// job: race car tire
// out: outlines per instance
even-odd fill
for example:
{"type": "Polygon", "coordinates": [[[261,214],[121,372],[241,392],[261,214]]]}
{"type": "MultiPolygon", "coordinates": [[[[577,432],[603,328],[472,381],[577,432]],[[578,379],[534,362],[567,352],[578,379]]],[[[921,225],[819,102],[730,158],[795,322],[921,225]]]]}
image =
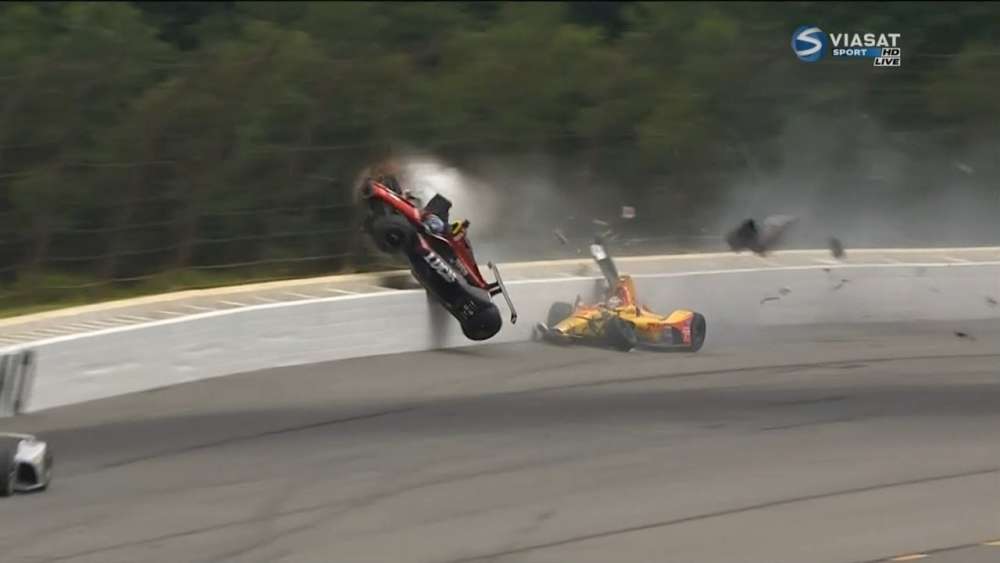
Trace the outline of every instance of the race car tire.
{"type": "Polygon", "coordinates": [[[16,450],[16,446],[5,445],[0,445],[0,497],[8,497],[13,495],[15,489],[17,474],[17,466],[15,458],[16,450]]]}
{"type": "Polygon", "coordinates": [[[375,216],[371,217],[369,225],[371,235],[377,247],[382,251],[388,253],[395,253],[400,252],[411,245],[415,239],[416,233],[412,226],[403,216],[396,214],[387,214],[389,215],[375,216]]]}
{"type": "Polygon", "coordinates": [[[634,325],[618,317],[614,317],[607,322],[605,329],[605,336],[609,346],[617,350],[626,352],[631,350],[637,345],[638,341],[634,325]]]}
{"type": "Polygon", "coordinates": [[[699,313],[695,313],[691,322],[691,343],[688,349],[692,352],[696,352],[701,349],[705,341],[707,333],[707,325],[705,317],[699,313]]]}
{"type": "Polygon", "coordinates": [[[555,302],[550,306],[547,317],[546,326],[551,328],[569,317],[573,313],[574,309],[572,304],[564,302],[555,302]]]}
{"type": "Polygon", "coordinates": [[[475,341],[481,341],[489,339],[498,333],[502,326],[502,321],[499,310],[496,306],[491,304],[482,308],[470,317],[460,324],[464,335],[469,339],[475,341]]]}

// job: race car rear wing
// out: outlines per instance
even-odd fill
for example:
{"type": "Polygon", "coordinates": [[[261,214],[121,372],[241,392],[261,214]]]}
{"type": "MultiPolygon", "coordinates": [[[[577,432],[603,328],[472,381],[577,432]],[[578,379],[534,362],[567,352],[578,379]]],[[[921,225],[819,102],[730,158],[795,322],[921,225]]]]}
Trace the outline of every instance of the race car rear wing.
{"type": "Polygon", "coordinates": [[[488,286],[490,295],[502,294],[508,306],[511,313],[510,321],[512,324],[516,324],[517,318],[517,312],[509,296],[506,286],[505,286],[499,270],[493,262],[489,262],[488,266],[491,270],[496,281],[488,286]]]}

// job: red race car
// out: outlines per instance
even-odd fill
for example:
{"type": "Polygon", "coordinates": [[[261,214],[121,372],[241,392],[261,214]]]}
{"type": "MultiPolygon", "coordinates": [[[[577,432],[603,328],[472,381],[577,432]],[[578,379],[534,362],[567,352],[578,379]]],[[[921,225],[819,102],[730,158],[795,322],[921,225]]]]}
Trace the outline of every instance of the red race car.
{"type": "Polygon", "coordinates": [[[497,267],[492,262],[488,264],[496,281],[488,283],[480,271],[467,236],[468,220],[449,224],[448,218],[451,202],[438,193],[423,208],[401,188],[393,177],[375,179],[369,178],[362,183],[361,195],[369,210],[363,226],[381,251],[404,255],[408,260],[413,274],[422,286],[458,320],[466,338],[478,341],[488,339],[498,333],[502,326],[499,310],[491,298],[499,293],[503,295],[511,312],[510,323],[516,323],[517,313],[508,295],[497,267]]]}

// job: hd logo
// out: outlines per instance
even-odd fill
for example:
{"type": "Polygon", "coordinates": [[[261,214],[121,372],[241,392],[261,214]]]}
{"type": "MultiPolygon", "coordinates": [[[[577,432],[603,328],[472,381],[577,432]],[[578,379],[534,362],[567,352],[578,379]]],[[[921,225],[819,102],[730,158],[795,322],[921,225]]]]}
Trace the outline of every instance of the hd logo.
{"type": "Polygon", "coordinates": [[[815,62],[820,60],[828,50],[833,58],[872,58],[874,67],[901,67],[902,50],[899,46],[900,33],[825,33],[818,26],[806,25],[795,30],[792,36],[791,46],[793,51],[799,59],[805,62],[815,62]]]}

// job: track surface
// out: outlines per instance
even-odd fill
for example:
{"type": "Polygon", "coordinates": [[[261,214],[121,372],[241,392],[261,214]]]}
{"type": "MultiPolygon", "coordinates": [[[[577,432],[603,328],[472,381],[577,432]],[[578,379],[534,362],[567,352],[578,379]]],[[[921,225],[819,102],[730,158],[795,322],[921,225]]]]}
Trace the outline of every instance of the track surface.
{"type": "Polygon", "coordinates": [[[378,357],[228,377],[58,409],[0,422],[0,430],[33,431],[50,440],[58,459],[52,490],[0,501],[0,559],[6,563],[62,561],[104,563],[215,561],[252,562],[510,562],[849,563],[926,553],[926,562],[973,563],[1000,560],[1000,546],[982,545],[1000,535],[1000,322],[956,325],[880,325],[775,329],[748,334],[716,326],[703,352],[696,355],[552,347],[530,343],[378,357]]]}

